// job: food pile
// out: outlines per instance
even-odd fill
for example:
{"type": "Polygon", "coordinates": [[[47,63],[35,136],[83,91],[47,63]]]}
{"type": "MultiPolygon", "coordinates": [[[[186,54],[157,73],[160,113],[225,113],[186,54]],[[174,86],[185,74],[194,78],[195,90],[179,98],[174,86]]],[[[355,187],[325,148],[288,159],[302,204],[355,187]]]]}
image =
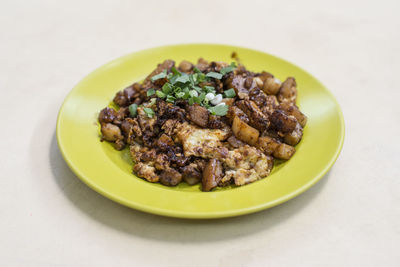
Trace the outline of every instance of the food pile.
{"type": "Polygon", "coordinates": [[[294,146],[300,142],[307,119],[296,105],[297,92],[295,78],[289,77],[283,82],[267,72],[255,73],[247,70],[243,65],[229,64],[222,62],[208,62],[201,57],[195,65],[187,61],[182,61],[177,68],[173,60],[165,60],[141,83],[135,83],[116,94],[113,101],[118,108],[107,107],[100,111],[98,119],[101,126],[102,140],[113,142],[117,150],[121,150],[128,146],[134,163],[133,172],[138,176],[150,182],[159,182],[168,186],[175,186],[183,181],[191,185],[202,183],[202,191],[209,191],[218,186],[223,187],[233,183],[239,186],[259,180],[269,175],[274,165],[274,158],[289,160],[295,152],[294,146]]]}

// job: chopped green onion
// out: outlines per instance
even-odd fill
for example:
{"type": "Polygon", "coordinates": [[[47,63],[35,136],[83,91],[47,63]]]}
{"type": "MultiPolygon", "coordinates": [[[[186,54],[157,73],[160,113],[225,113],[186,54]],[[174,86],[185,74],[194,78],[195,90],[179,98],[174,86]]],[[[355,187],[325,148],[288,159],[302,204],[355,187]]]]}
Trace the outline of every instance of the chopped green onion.
{"type": "Polygon", "coordinates": [[[203,89],[201,87],[197,86],[193,86],[193,89],[197,91],[199,93],[201,93],[203,89]]]}
{"type": "Polygon", "coordinates": [[[229,89],[225,91],[224,92],[225,97],[230,98],[232,98],[236,96],[235,90],[232,88],[229,89]]]}
{"type": "Polygon", "coordinates": [[[174,103],[176,99],[174,96],[170,95],[168,95],[166,99],[167,102],[174,103]]]}
{"type": "Polygon", "coordinates": [[[206,74],[206,78],[207,77],[218,79],[221,79],[223,75],[220,73],[214,72],[210,72],[206,74]]]}
{"type": "Polygon", "coordinates": [[[222,68],[220,71],[221,74],[224,75],[228,73],[233,71],[236,67],[235,63],[233,61],[229,66],[222,68]]]}
{"type": "Polygon", "coordinates": [[[198,83],[204,82],[206,78],[206,75],[203,73],[198,73],[197,80],[198,83]]]}
{"type": "Polygon", "coordinates": [[[192,91],[189,91],[189,95],[192,97],[198,97],[198,92],[194,90],[190,90],[192,91]]]}
{"type": "Polygon", "coordinates": [[[212,86],[204,86],[203,89],[205,89],[207,93],[215,93],[215,88],[212,86]]]}
{"type": "Polygon", "coordinates": [[[165,78],[167,75],[167,70],[164,70],[164,71],[158,74],[153,76],[152,78],[151,76],[151,81],[153,82],[159,79],[165,78]]]}
{"type": "Polygon", "coordinates": [[[201,104],[201,99],[198,97],[193,97],[194,103],[201,104]]]}
{"type": "Polygon", "coordinates": [[[206,93],[204,92],[202,92],[199,96],[200,101],[203,101],[205,99],[206,93]]]}
{"type": "Polygon", "coordinates": [[[177,67],[172,67],[171,70],[174,74],[175,75],[179,75],[182,73],[180,72],[175,68],[177,67]]]}
{"type": "Polygon", "coordinates": [[[189,94],[190,91],[188,87],[185,87],[183,90],[184,96],[181,98],[186,99],[188,99],[190,96],[190,92],[189,94]]]}
{"type": "Polygon", "coordinates": [[[154,88],[150,88],[147,92],[147,96],[151,96],[155,94],[155,89],[154,88]]]}
{"type": "Polygon", "coordinates": [[[175,87],[173,90],[175,94],[180,92],[183,90],[179,87],[175,87]]]}
{"type": "Polygon", "coordinates": [[[154,105],[156,102],[156,98],[151,98],[150,103],[149,101],[150,106],[154,105]]]}
{"type": "MultiPolygon", "coordinates": [[[[176,67],[172,67],[169,73],[165,70],[151,78],[153,82],[159,79],[166,78],[167,82],[163,85],[161,90],[157,90],[153,88],[148,89],[147,96],[151,96],[155,95],[159,98],[161,98],[170,103],[174,103],[178,99],[187,99],[190,105],[197,103],[207,108],[210,108],[210,100],[205,97],[208,93],[216,94],[216,88],[213,86],[205,85],[201,84],[206,81],[210,81],[210,78],[220,79],[227,73],[233,71],[236,67],[233,62],[231,65],[221,69],[220,73],[216,72],[210,72],[206,74],[199,70],[198,68],[194,67],[194,72],[191,74],[180,72],[176,67]]],[[[230,89],[223,93],[227,97],[233,97],[236,95],[234,89],[230,89]]],[[[222,114],[221,111],[226,108],[217,108],[214,112],[214,107],[212,107],[213,112],[217,114],[222,114]]],[[[148,108],[146,113],[150,117],[154,116],[154,111],[148,108]]],[[[155,99],[153,96],[151,103],[155,104],[155,99]]]]}
{"type": "Polygon", "coordinates": [[[136,104],[132,104],[129,106],[129,110],[131,117],[135,117],[137,114],[137,109],[138,105],[136,104]]]}
{"type": "Polygon", "coordinates": [[[210,111],[212,115],[225,116],[227,114],[229,107],[227,105],[223,104],[224,105],[219,104],[219,105],[212,107],[209,108],[209,112],[210,111]]]}
{"type": "Polygon", "coordinates": [[[186,93],[184,92],[179,92],[175,94],[177,98],[184,98],[184,97],[186,93]]]}
{"type": "Polygon", "coordinates": [[[189,76],[190,75],[184,74],[182,75],[175,80],[175,84],[177,82],[186,83],[190,81],[189,76]]]}
{"type": "Polygon", "coordinates": [[[161,91],[156,91],[156,95],[160,98],[165,98],[166,96],[166,94],[161,91]]]}
{"type": "Polygon", "coordinates": [[[195,68],[193,69],[195,73],[202,73],[197,67],[193,67],[195,68]]]}
{"type": "Polygon", "coordinates": [[[195,74],[189,75],[190,81],[193,85],[197,83],[198,74],[197,73],[193,73],[195,74]]]}
{"type": "Polygon", "coordinates": [[[169,79],[169,81],[171,84],[175,84],[176,80],[179,76],[175,75],[173,76],[169,79]]]}
{"type": "Polygon", "coordinates": [[[205,94],[204,92],[202,93],[197,97],[193,97],[194,102],[200,104],[201,104],[204,99],[205,101],[205,94]]]}
{"type": "Polygon", "coordinates": [[[156,114],[155,113],[151,108],[143,108],[143,110],[149,118],[154,118],[152,117],[156,114]]]}
{"type": "Polygon", "coordinates": [[[171,83],[165,83],[162,88],[162,92],[167,95],[172,91],[173,87],[171,83]]]}

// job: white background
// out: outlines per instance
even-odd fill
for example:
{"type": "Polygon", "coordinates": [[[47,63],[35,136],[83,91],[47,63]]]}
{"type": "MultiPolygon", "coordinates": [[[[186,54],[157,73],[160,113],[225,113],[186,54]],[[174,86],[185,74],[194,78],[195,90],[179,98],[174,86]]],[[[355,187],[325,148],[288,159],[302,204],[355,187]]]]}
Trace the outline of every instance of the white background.
{"type": "Polygon", "coordinates": [[[307,266],[400,266],[400,144],[400,82],[400,34],[399,1],[192,1],[141,1],[1,1],[0,6],[0,140],[0,266],[307,266]],[[275,54],[304,68],[324,83],[335,95],[343,110],[346,126],[346,135],[343,151],[329,174],[309,191],[282,205],[256,214],[230,219],[199,221],[165,218],[131,210],[104,198],[80,182],[69,169],[60,155],[55,138],[55,127],[57,112],[65,96],[80,79],[102,64],[127,53],[155,46],[190,42],[210,42],[244,46],[275,54]]]}

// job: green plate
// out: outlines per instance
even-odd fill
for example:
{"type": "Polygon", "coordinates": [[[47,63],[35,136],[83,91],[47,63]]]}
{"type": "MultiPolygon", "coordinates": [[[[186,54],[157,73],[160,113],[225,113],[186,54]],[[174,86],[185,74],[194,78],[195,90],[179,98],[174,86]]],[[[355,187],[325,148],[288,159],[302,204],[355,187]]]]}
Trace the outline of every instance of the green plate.
{"type": "Polygon", "coordinates": [[[99,68],[80,81],[66,98],[59,112],[57,123],[57,139],[60,150],[67,164],[80,179],[93,189],[108,198],[132,208],[151,213],[173,217],[190,218],[218,218],[242,215],[266,209],[284,202],[302,193],[322,178],[333,165],[341,150],[344,138],[344,122],[340,108],[334,97],[319,81],[302,69],[286,61],[263,52],[233,46],[209,44],[189,44],[158,47],[126,55],[99,68]],[[232,62],[231,55],[234,50],[248,70],[257,71],[267,70],[283,81],[287,76],[295,76],[298,86],[298,106],[308,117],[308,123],[304,130],[304,138],[296,147],[297,153],[288,161],[276,165],[269,177],[245,186],[224,188],[211,192],[201,192],[199,185],[191,186],[183,183],[176,187],[168,187],[158,184],[152,184],[132,175],[132,164],[127,151],[116,151],[108,142],[100,142],[97,120],[98,112],[109,104],[116,92],[135,82],[143,79],[161,62],[166,59],[172,59],[178,62],[185,59],[194,62],[200,57],[210,60],[232,62]]]}

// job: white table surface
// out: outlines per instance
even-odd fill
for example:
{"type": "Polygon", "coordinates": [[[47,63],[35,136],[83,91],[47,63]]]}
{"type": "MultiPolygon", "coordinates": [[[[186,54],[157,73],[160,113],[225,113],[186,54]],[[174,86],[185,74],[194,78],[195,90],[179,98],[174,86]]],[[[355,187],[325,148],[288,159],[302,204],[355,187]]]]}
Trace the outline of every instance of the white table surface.
{"type": "Polygon", "coordinates": [[[399,84],[400,60],[400,1],[230,1],[144,1],[0,1],[0,121],[0,266],[400,266],[400,144],[400,88],[399,84]],[[338,99],[345,117],[346,137],[342,153],[328,175],[309,191],[283,205],[251,215],[228,219],[200,221],[173,219],[142,213],[114,203],[88,188],[70,171],[60,155],[55,137],[56,116],[63,99],[78,81],[97,67],[119,56],[150,47],[183,42],[208,42],[232,44],[261,50],[280,56],[306,69],[324,83],[338,99]]]}

